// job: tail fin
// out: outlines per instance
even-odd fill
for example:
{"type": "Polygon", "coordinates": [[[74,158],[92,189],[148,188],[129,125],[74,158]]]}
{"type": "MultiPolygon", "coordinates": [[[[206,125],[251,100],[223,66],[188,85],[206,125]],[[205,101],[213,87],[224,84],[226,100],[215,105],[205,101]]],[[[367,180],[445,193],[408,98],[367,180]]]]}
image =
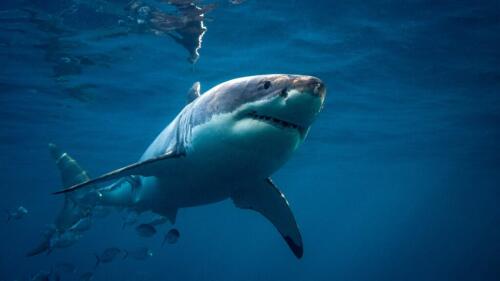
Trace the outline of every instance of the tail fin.
{"type": "MultiPolygon", "coordinates": [[[[44,238],[37,247],[27,253],[27,256],[34,256],[45,252],[49,255],[52,250],[50,246],[50,239],[55,231],[63,231],[71,227],[83,217],[88,215],[88,208],[81,207],[78,202],[78,198],[87,192],[88,190],[83,193],[70,194],[65,197],[63,206],[56,217],[54,225],[54,231],[45,236],[44,238]]],[[[67,187],[89,180],[89,177],[84,169],[70,156],[65,152],[61,151],[55,144],[49,142],[49,150],[60,172],[63,187],[67,187]]]]}
{"type": "MultiPolygon", "coordinates": [[[[59,170],[63,187],[68,187],[89,180],[89,177],[87,173],[68,153],[62,151],[54,143],[49,143],[49,150],[59,170]]],[[[79,193],[71,194],[66,196],[62,210],[59,212],[55,223],[58,229],[65,229],[70,227],[80,220],[89,211],[80,207],[77,200],[90,190],[86,190],[79,193]]]]}

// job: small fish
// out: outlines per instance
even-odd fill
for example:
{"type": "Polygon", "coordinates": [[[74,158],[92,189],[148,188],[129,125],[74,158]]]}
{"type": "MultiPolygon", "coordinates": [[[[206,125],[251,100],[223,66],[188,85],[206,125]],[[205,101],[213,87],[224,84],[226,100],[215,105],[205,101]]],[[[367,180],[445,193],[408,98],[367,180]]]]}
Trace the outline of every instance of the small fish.
{"type": "Polygon", "coordinates": [[[113,261],[119,255],[123,253],[123,252],[121,249],[114,247],[110,248],[108,248],[103,251],[100,255],[95,254],[96,260],[95,268],[96,267],[102,263],[109,263],[113,261]]]}
{"type": "Polygon", "coordinates": [[[247,0],[229,0],[229,4],[230,3],[234,5],[238,5],[243,3],[247,0]]]}
{"type": "Polygon", "coordinates": [[[132,226],[136,224],[138,222],[139,218],[138,214],[135,212],[128,212],[126,216],[123,217],[123,222],[122,229],[123,229],[127,226],[132,226]]]}
{"type": "Polygon", "coordinates": [[[154,226],[165,224],[168,220],[167,217],[162,216],[158,215],[155,215],[151,220],[151,221],[146,224],[148,224],[154,226]]]}
{"type": "Polygon", "coordinates": [[[126,251],[126,253],[125,257],[127,257],[129,256],[137,260],[145,260],[153,256],[153,253],[149,248],[145,247],[141,247],[130,251],[126,251]]]}
{"type": "Polygon", "coordinates": [[[82,274],[81,274],[79,279],[81,280],[79,281],[89,281],[93,280],[94,276],[94,273],[92,272],[86,272],[82,274]]]}
{"type": "Polygon", "coordinates": [[[174,228],[170,230],[169,230],[165,236],[162,245],[164,245],[166,241],[169,244],[175,244],[179,238],[180,236],[180,234],[178,230],[174,228]]]}
{"type": "Polygon", "coordinates": [[[97,218],[103,218],[107,216],[111,213],[111,209],[106,207],[100,206],[95,206],[92,210],[92,216],[96,217],[97,218]]]}
{"type": "Polygon", "coordinates": [[[67,273],[75,273],[76,271],[76,266],[71,263],[63,262],[61,263],[57,263],[54,267],[54,268],[56,272],[67,273]]]}
{"type": "Polygon", "coordinates": [[[51,273],[46,271],[41,271],[31,277],[31,281],[50,281],[50,277],[51,273]]]}
{"type": "Polygon", "coordinates": [[[55,272],[52,268],[50,272],[44,271],[40,271],[36,274],[31,277],[31,281],[60,281],[60,276],[58,272],[55,272]]]}
{"type": "Polygon", "coordinates": [[[136,230],[140,237],[151,237],[157,233],[155,232],[157,232],[155,227],[149,224],[140,224],[140,225],[136,227],[136,230]]]}
{"type": "Polygon", "coordinates": [[[81,233],[82,232],[88,231],[91,227],[92,226],[92,222],[91,217],[84,217],[78,221],[72,226],[69,229],[69,231],[73,231],[81,233]]]}
{"type": "Polygon", "coordinates": [[[82,236],[80,233],[73,231],[67,230],[69,231],[60,232],[56,232],[51,238],[49,242],[49,249],[48,253],[50,253],[53,249],[58,248],[66,248],[76,243],[82,236]]]}
{"type": "Polygon", "coordinates": [[[24,207],[23,206],[19,206],[16,210],[12,211],[6,210],[5,211],[7,215],[7,221],[9,221],[13,219],[16,220],[22,219],[24,217],[28,214],[28,210],[24,207]]]}

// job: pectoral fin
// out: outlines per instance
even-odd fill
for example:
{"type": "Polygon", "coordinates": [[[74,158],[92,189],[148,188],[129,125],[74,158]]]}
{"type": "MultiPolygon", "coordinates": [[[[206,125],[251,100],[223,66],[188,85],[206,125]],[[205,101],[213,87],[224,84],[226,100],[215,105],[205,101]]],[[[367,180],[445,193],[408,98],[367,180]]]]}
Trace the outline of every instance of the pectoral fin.
{"type": "Polygon", "coordinates": [[[232,199],[237,207],[245,209],[251,209],[260,213],[268,219],[277,229],[283,237],[297,258],[301,258],[303,254],[303,245],[301,236],[293,214],[290,209],[287,200],[269,177],[268,179],[256,185],[239,189],[233,194],[232,199]]]}
{"type": "Polygon", "coordinates": [[[159,165],[161,165],[162,161],[165,161],[169,159],[178,158],[185,155],[182,153],[177,153],[173,151],[169,151],[163,155],[136,163],[126,166],[105,174],[97,178],[85,181],[81,183],[72,186],[66,189],[61,190],[53,193],[54,194],[60,194],[74,191],[87,186],[97,184],[131,175],[153,176],[159,165]]]}

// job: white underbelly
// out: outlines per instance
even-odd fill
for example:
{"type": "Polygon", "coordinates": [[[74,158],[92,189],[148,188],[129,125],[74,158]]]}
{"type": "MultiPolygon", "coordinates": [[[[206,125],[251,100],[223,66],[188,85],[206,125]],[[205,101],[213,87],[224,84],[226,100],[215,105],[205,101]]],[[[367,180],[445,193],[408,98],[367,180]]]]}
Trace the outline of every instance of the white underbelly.
{"type": "Polygon", "coordinates": [[[192,141],[186,156],[176,159],[172,159],[165,167],[165,172],[159,177],[153,180],[147,178],[145,182],[150,187],[145,187],[144,197],[154,201],[156,205],[162,204],[180,208],[185,207],[207,204],[227,199],[241,184],[246,182],[264,180],[285,163],[301,142],[299,135],[292,132],[282,131],[278,128],[252,120],[240,122],[225,122],[219,119],[219,122],[212,122],[193,128],[192,141]],[[254,132],[248,130],[249,126],[254,132]]]}

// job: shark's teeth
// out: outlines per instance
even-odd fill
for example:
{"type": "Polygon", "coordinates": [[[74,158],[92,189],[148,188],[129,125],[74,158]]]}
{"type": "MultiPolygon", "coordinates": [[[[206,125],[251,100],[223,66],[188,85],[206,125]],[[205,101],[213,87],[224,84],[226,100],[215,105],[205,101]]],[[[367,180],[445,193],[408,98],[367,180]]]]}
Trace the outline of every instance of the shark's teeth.
{"type": "Polygon", "coordinates": [[[257,114],[256,112],[252,112],[248,114],[248,116],[254,119],[268,122],[278,126],[286,128],[290,128],[298,130],[299,130],[303,129],[300,126],[290,122],[273,117],[270,116],[257,114]]]}

